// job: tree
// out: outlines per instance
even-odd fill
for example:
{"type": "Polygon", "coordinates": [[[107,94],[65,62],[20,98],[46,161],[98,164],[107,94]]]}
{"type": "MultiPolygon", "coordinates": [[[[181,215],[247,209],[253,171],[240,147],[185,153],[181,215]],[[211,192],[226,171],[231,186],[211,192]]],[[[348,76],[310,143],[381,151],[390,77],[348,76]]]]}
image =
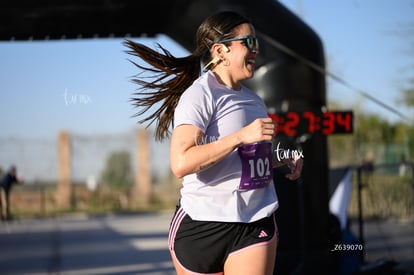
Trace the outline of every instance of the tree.
{"type": "Polygon", "coordinates": [[[133,175],[131,167],[131,158],[129,153],[125,151],[121,151],[119,152],[114,152],[110,154],[106,162],[106,165],[101,175],[101,182],[114,188],[119,190],[126,188],[131,187],[133,183],[133,175]]]}
{"type": "Polygon", "coordinates": [[[410,22],[407,24],[402,26],[400,31],[398,33],[402,39],[408,43],[407,54],[411,62],[408,66],[408,70],[404,70],[409,73],[412,73],[407,76],[406,82],[400,90],[401,94],[399,102],[408,107],[414,107],[414,74],[411,74],[414,72],[414,63],[412,62],[412,58],[414,54],[414,22],[410,22]]]}
{"type": "Polygon", "coordinates": [[[401,89],[401,103],[409,107],[414,107],[414,78],[412,79],[408,79],[408,85],[404,88],[401,89]]]}

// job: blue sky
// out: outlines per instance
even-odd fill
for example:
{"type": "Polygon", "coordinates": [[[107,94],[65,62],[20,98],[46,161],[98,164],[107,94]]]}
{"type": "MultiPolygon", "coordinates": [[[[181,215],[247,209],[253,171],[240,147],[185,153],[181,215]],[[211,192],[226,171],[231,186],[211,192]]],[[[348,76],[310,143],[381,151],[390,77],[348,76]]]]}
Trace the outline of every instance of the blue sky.
{"type": "MultiPolygon", "coordinates": [[[[0,123],[1,127],[0,136],[35,137],[33,138],[54,137],[62,129],[85,134],[123,132],[137,127],[136,120],[130,117],[136,112],[128,100],[136,88],[130,81],[130,76],[138,72],[130,62],[120,39],[84,40],[15,42],[0,43],[0,56],[2,71],[0,78],[0,123]]],[[[139,39],[144,43],[153,44],[155,39],[139,39]]],[[[171,43],[168,38],[156,40],[162,43],[171,43]]],[[[178,49],[178,45],[173,46],[178,49]]]]}
{"type": "MultiPolygon", "coordinates": [[[[121,39],[94,39],[84,40],[17,42],[0,42],[1,73],[0,78],[0,137],[55,137],[60,128],[85,134],[122,132],[139,127],[136,123],[137,119],[130,117],[136,112],[128,100],[136,87],[129,81],[129,77],[138,72],[127,59],[121,39]]],[[[398,90],[405,76],[413,75],[412,68],[407,72],[407,66],[412,65],[413,56],[404,52],[409,48],[408,40],[392,33],[405,24],[413,22],[414,0],[343,0],[339,1],[321,0],[282,0],[284,4],[303,19],[322,39],[329,71],[344,79],[355,87],[371,94],[380,100],[411,116],[413,115],[394,103],[399,95],[398,90]]],[[[333,100],[351,108],[357,107],[369,112],[373,112],[394,121],[399,117],[364,98],[358,93],[328,79],[328,100],[333,100]]],[[[150,45],[159,42],[171,50],[172,54],[185,55],[185,51],[167,37],[162,35],[155,39],[135,39],[150,45]]]]}
{"type": "MultiPolygon", "coordinates": [[[[121,39],[90,39],[84,40],[0,42],[0,149],[0,167],[8,166],[10,162],[17,164],[27,179],[57,177],[55,142],[58,132],[63,129],[82,136],[95,135],[122,135],[142,127],[133,116],[136,111],[128,100],[136,88],[130,81],[130,77],[138,72],[129,61],[121,39]],[[26,140],[35,140],[35,143],[22,143],[26,140]],[[31,144],[40,144],[39,148],[32,148],[31,144]],[[49,139],[49,143],[42,142],[49,139]]],[[[328,70],[346,81],[357,89],[369,93],[381,101],[397,109],[413,120],[414,114],[396,104],[400,86],[409,76],[413,77],[414,54],[406,52],[413,43],[413,36],[404,38],[395,34],[403,25],[413,24],[414,0],[281,0],[284,4],[303,19],[320,37],[324,46],[328,70]]],[[[376,114],[391,121],[400,121],[400,117],[361,96],[357,91],[348,88],[328,78],[327,100],[342,103],[343,109],[361,110],[376,114]]],[[[89,155],[89,159],[82,159],[82,169],[74,167],[74,173],[80,177],[91,176],[97,177],[104,161],[104,157],[97,163],[97,154],[87,151],[79,153],[89,155]]],[[[152,47],[158,42],[180,57],[188,53],[163,34],[156,38],[133,38],[152,47]]],[[[153,161],[157,161],[157,169],[168,169],[168,144],[156,147],[153,161]]]]}
{"type": "Polygon", "coordinates": [[[412,31],[414,24],[414,1],[410,0],[342,0],[338,1],[318,0],[283,0],[282,2],[291,10],[302,18],[320,37],[324,45],[327,64],[327,69],[350,84],[355,89],[350,89],[328,78],[327,96],[329,101],[334,101],[353,108],[376,114],[390,121],[399,121],[400,117],[374,103],[361,95],[360,91],[367,93],[384,103],[396,109],[414,122],[414,113],[395,103],[400,95],[399,91],[402,84],[409,76],[414,77],[414,33],[409,37],[398,34],[410,24],[412,31]],[[407,53],[410,48],[411,54],[407,53]]]}

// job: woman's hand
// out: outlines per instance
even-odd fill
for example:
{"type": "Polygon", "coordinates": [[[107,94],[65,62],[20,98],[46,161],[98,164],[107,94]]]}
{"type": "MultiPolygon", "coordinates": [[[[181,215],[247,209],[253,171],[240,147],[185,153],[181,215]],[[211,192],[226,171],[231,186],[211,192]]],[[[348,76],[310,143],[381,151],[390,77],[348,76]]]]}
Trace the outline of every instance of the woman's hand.
{"type": "Polygon", "coordinates": [[[272,140],[276,132],[275,124],[272,118],[266,117],[268,118],[260,118],[256,119],[251,123],[239,131],[239,137],[242,144],[248,144],[268,140],[272,140]]]}
{"type": "Polygon", "coordinates": [[[291,180],[295,180],[299,178],[301,176],[303,165],[303,159],[299,157],[294,158],[281,160],[283,161],[282,162],[286,164],[290,170],[291,173],[287,174],[286,175],[287,178],[291,180]]]}

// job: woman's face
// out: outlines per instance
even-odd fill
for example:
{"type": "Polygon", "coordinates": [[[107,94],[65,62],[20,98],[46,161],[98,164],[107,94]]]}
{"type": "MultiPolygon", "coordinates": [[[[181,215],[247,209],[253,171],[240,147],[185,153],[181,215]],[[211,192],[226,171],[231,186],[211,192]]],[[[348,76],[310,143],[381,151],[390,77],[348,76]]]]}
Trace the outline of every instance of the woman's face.
{"type": "MultiPolygon", "coordinates": [[[[233,81],[238,82],[247,79],[252,78],[254,75],[256,55],[260,52],[256,49],[250,50],[246,44],[246,40],[235,40],[237,41],[232,41],[228,48],[231,50],[227,53],[227,57],[230,61],[229,68],[229,72],[233,81]]],[[[237,29],[236,33],[235,38],[239,37],[250,36],[256,37],[254,28],[251,24],[245,23],[240,25],[237,29]]]]}

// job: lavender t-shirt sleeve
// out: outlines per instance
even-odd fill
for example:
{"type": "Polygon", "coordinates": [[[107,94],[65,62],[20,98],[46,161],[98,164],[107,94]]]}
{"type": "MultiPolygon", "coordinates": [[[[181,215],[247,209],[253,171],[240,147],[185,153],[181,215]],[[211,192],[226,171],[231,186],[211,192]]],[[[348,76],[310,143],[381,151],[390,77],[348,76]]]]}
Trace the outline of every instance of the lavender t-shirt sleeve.
{"type": "Polygon", "coordinates": [[[213,109],[213,102],[212,97],[210,91],[207,91],[203,86],[198,83],[195,83],[186,90],[182,95],[177,105],[175,110],[174,121],[174,127],[185,124],[193,125],[205,132],[209,124],[210,119],[212,115],[213,109]]]}

